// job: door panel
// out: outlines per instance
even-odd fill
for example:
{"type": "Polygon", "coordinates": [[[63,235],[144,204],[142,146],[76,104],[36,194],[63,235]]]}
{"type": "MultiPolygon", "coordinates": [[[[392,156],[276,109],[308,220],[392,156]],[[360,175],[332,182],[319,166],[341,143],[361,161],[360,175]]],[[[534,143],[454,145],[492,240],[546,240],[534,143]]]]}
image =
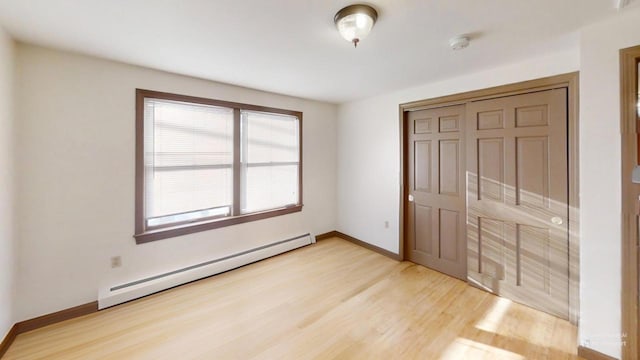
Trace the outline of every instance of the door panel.
{"type": "Polygon", "coordinates": [[[523,287],[529,287],[535,290],[542,291],[547,294],[550,294],[550,283],[549,285],[551,263],[549,256],[549,250],[550,242],[548,229],[534,227],[523,225],[518,225],[518,229],[517,238],[520,243],[520,252],[519,257],[521,264],[520,268],[519,281],[523,287]]]}
{"type": "Polygon", "coordinates": [[[440,140],[439,159],[439,174],[440,194],[458,197],[460,196],[460,154],[459,148],[460,144],[460,140],[440,140]]]}
{"type": "Polygon", "coordinates": [[[423,164],[420,166],[414,166],[415,171],[414,180],[414,185],[413,190],[427,193],[431,193],[431,141],[416,141],[414,144],[414,164],[423,164]]]}
{"type": "Polygon", "coordinates": [[[487,200],[504,201],[504,141],[502,138],[478,139],[478,172],[480,181],[479,185],[478,196],[478,200],[487,200]]]}
{"type": "Polygon", "coordinates": [[[453,211],[444,209],[440,209],[439,225],[441,230],[440,233],[440,258],[453,262],[457,262],[459,258],[458,253],[458,240],[460,236],[459,231],[460,216],[458,211],[453,211]],[[443,231],[442,229],[447,229],[447,231],[443,231]]]}
{"type": "Polygon", "coordinates": [[[516,139],[516,178],[518,182],[516,197],[516,203],[533,207],[547,208],[549,199],[549,183],[548,142],[546,137],[521,137],[516,139]]]}
{"type": "Polygon", "coordinates": [[[420,219],[428,219],[428,221],[420,221],[415,223],[415,240],[413,250],[419,252],[430,255],[432,254],[432,226],[431,222],[432,216],[432,208],[428,206],[415,205],[415,218],[420,219]]]}
{"type": "Polygon", "coordinates": [[[406,231],[408,244],[406,254],[407,259],[461,279],[466,279],[466,273],[465,196],[464,172],[465,168],[464,131],[465,106],[453,106],[435,109],[412,111],[407,114],[407,123],[408,141],[407,145],[409,194],[413,200],[407,203],[407,216],[406,231]]]}
{"type": "Polygon", "coordinates": [[[469,281],[500,295],[567,319],[569,274],[568,259],[569,241],[568,237],[567,128],[567,93],[565,88],[467,103],[467,215],[468,271],[469,281]]]}
{"type": "Polygon", "coordinates": [[[505,235],[505,224],[501,221],[493,219],[477,217],[478,238],[480,255],[480,262],[477,266],[482,274],[488,275],[490,279],[504,280],[505,276],[505,243],[504,239],[505,235]]]}

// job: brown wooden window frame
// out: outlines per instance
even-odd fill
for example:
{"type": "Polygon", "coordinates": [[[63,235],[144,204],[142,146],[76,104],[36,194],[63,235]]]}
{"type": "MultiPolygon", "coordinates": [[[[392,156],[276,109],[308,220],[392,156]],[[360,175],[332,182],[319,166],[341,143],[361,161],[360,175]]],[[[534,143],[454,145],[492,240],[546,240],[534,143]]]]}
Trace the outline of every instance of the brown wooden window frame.
{"type": "Polygon", "coordinates": [[[134,236],[137,244],[175,237],[198,232],[269,218],[301,211],[303,206],[302,179],[303,157],[302,134],[303,112],[205,98],[141,89],[136,89],[136,151],[135,218],[135,231],[134,236]],[[234,113],[233,152],[233,198],[232,215],[218,218],[198,219],[190,222],[169,224],[150,228],[146,225],[144,163],[144,102],[146,98],[208,105],[233,109],[234,113]],[[277,114],[288,115],[297,117],[299,124],[298,128],[299,134],[298,199],[297,204],[289,206],[245,214],[240,214],[239,207],[241,188],[240,182],[241,111],[252,111],[277,114]]]}

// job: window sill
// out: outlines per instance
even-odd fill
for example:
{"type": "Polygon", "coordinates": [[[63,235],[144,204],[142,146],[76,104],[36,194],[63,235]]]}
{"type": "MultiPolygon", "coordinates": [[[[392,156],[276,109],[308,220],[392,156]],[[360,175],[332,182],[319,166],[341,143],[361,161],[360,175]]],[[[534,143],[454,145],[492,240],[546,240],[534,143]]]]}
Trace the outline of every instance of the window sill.
{"type": "Polygon", "coordinates": [[[218,228],[255,221],[302,211],[302,205],[296,205],[294,206],[237,216],[200,222],[196,222],[177,226],[151,230],[134,235],[137,244],[141,244],[145,243],[189,234],[218,228]]]}

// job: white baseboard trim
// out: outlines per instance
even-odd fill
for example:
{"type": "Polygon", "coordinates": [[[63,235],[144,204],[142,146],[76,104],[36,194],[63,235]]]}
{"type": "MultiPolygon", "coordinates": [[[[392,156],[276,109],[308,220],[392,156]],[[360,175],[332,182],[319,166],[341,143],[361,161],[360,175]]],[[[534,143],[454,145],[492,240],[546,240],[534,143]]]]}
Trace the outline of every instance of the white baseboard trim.
{"type": "Polygon", "coordinates": [[[180,285],[227,271],[264,259],[311,244],[316,241],[309,233],[293,238],[284,240],[235,254],[169,272],[111,287],[100,294],[98,301],[98,308],[102,309],[136,299],[180,285]]]}

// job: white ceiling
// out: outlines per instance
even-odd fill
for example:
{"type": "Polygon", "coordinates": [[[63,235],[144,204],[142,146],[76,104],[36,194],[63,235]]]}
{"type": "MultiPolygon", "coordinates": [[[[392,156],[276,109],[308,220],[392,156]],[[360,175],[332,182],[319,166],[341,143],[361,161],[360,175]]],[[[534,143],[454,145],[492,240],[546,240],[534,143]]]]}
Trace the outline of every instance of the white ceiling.
{"type": "Polygon", "coordinates": [[[0,0],[0,24],[20,41],[69,50],[148,67],[284,94],[338,103],[349,101],[467,73],[534,56],[577,46],[578,38],[575,32],[582,26],[605,17],[617,15],[613,0],[372,0],[368,2],[379,11],[379,19],[372,32],[356,49],[339,35],[333,24],[333,16],[341,7],[357,2],[344,0],[0,0]],[[454,52],[447,47],[449,38],[461,34],[471,34],[473,41],[466,50],[454,52]]]}

